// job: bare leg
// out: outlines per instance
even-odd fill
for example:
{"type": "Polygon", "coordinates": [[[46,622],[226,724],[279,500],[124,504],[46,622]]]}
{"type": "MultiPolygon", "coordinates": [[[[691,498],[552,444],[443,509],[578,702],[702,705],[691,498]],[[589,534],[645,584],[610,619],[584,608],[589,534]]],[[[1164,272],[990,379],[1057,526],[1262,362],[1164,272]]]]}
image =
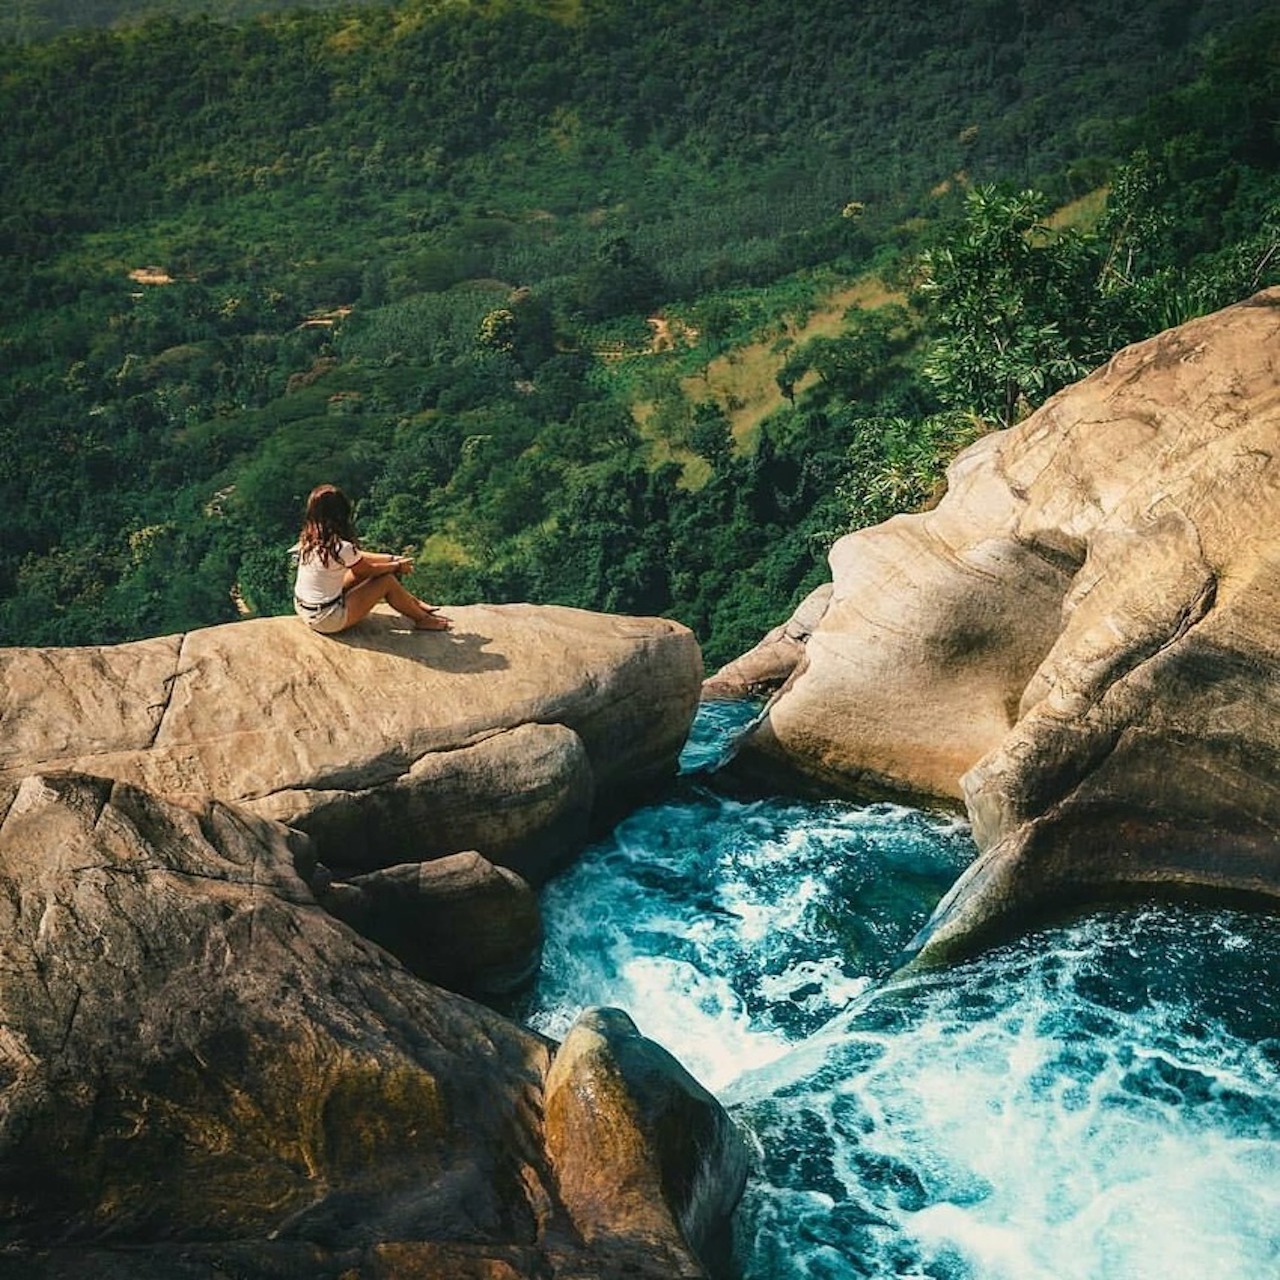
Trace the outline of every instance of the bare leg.
{"type": "Polygon", "coordinates": [[[358,581],[345,592],[348,625],[352,625],[366,616],[380,600],[384,600],[396,611],[413,621],[416,628],[426,630],[445,630],[449,628],[449,621],[411,594],[394,574],[388,573],[358,581]]]}

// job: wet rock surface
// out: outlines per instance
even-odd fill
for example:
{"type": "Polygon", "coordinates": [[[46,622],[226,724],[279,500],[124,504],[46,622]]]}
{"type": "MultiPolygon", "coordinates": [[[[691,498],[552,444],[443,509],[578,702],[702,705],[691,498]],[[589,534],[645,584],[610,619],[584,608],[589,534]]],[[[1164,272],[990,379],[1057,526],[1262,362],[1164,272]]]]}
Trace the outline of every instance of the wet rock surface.
{"type": "Polygon", "coordinates": [[[630,1017],[616,1008],[586,1010],[566,1035],[548,1078],[545,1104],[547,1147],[567,1210],[584,1240],[600,1247],[620,1275],[638,1258],[664,1258],[671,1278],[702,1275],[698,1257],[713,1256],[724,1242],[717,1239],[744,1186],[748,1164],[746,1145],[715,1100],[660,1046],[640,1035],[630,1017]]]}

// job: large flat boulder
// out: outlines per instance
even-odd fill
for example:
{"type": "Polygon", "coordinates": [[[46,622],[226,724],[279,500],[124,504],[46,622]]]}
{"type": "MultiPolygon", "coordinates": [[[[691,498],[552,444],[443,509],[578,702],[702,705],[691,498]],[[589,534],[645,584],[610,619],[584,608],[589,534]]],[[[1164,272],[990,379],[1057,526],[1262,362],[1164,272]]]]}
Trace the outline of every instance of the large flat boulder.
{"type": "MultiPolygon", "coordinates": [[[[685,1234],[720,1226],[741,1185],[741,1149],[719,1107],[671,1063],[667,1090],[633,1067],[614,1074],[607,1099],[576,1089],[572,1117],[545,1127],[556,1046],[476,1004],[427,984],[318,906],[294,868],[306,836],[210,798],[179,804],[119,781],[61,772],[0,783],[0,1275],[36,1280],[162,1280],[231,1275],[251,1280],[305,1276],[312,1280],[479,1280],[703,1277],[685,1234]],[[652,1190],[648,1238],[633,1236],[626,1216],[603,1206],[584,1231],[580,1198],[560,1191],[560,1168],[607,1199],[623,1186],[652,1190]],[[692,1125],[655,1141],[653,1126],[692,1125]]],[[[573,1052],[558,1076],[578,1079],[573,1052]]]]}
{"type": "Polygon", "coordinates": [[[452,633],[415,632],[397,615],[379,611],[342,636],[318,636],[293,617],[253,620],[119,646],[54,649],[0,649],[0,782],[56,767],[124,780],[160,794],[210,796],[308,831],[323,862],[345,874],[473,850],[538,884],[581,845],[592,819],[625,806],[671,774],[694,713],[702,671],[693,634],[676,622],[596,614],[564,608],[508,604],[455,609],[452,633]]]}
{"type": "Polygon", "coordinates": [[[1049,908],[1155,888],[1215,888],[1280,899],[1280,353],[1280,289],[1134,345],[1011,430],[988,435],[960,456],[948,472],[948,493],[934,511],[895,519],[839,540],[831,552],[834,589],[799,666],[740,755],[744,771],[783,771],[818,786],[864,794],[903,793],[967,807],[982,856],[950,894],[916,944],[927,958],[957,953],[1049,908]]]}

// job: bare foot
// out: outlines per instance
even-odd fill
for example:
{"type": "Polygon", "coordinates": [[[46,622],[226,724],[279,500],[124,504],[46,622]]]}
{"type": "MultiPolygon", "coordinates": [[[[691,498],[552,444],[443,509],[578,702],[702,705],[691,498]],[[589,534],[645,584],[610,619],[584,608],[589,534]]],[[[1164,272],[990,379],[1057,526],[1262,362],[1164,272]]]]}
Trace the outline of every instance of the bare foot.
{"type": "Polygon", "coordinates": [[[415,621],[414,626],[417,630],[437,631],[448,630],[451,625],[450,620],[434,611],[415,621]]]}

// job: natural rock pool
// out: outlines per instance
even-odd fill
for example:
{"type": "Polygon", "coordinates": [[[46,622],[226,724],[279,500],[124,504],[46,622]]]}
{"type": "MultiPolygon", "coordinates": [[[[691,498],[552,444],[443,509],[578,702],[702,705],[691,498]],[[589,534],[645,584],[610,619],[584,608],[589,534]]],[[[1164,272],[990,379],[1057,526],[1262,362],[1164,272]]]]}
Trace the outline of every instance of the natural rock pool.
{"type": "Polygon", "coordinates": [[[633,815],[543,893],[547,940],[542,975],[523,1014],[534,1027],[559,1037],[584,1005],[619,1005],[717,1094],[758,1151],[756,1164],[736,1220],[735,1259],[743,1280],[842,1280],[846,1277],[927,1277],[931,1280],[1250,1280],[1280,1274],[1280,919],[1196,906],[1147,905],[1100,913],[1039,932],[949,970],[893,981],[894,960],[974,851],[963,823],[899,806],[728,800],[699,785],[696,774],[714,763],[752,710],[738,703],[704,707],[683,758],[685,774],[666,799],[633,815]]]}

